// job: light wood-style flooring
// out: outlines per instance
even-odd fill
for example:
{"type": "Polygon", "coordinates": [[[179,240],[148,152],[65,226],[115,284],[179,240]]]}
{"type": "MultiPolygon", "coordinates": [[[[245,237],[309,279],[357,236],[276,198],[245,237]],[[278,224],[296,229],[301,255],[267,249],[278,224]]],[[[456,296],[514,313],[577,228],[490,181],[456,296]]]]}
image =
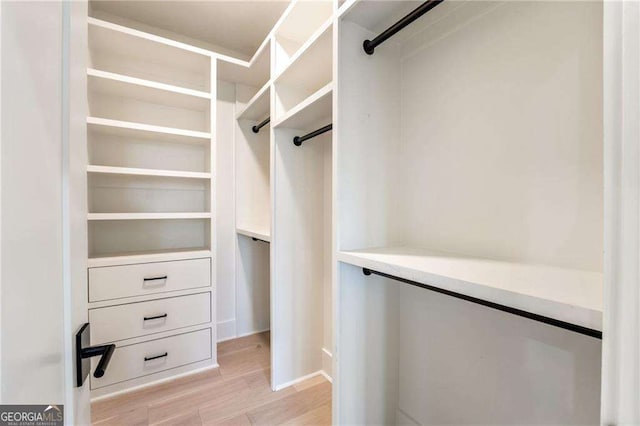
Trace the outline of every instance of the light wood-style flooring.
{"type": "Polygon", "coordinates": [[[92,403],[92,421],[94,425],[290,425],[331,425],[331,384],[321,375],[273,393],[270,387],[270,361],[269,332],[219,343],[218,348],[218,358],[219,368],[175,380],[92,403]]]}

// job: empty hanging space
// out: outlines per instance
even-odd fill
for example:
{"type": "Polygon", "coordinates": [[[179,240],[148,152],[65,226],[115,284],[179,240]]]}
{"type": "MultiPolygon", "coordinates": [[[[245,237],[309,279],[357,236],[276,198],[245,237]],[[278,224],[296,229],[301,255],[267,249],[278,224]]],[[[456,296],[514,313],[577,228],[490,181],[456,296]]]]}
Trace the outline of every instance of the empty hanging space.
{"type": "MultiPolygon", "coordinates": [[[[219,317],[219,342],[270,330],[270,237],[271,233],[270,160],[270,124],[271,82],[270,78],[271,52],[270,39],[266,39],[246,65],[228,63],[222,60],[218,60],[217,139],[217,157],[222,180],[218,185],[225,188],[220,194],[226,193],[235,197],[235,209],[229,209],[224,224],[219,225],[218,240],[219,261],[222,268],[220,282],[230,281],[228,277],[235,277],[235,281],[227,283],[218,295],[219,317]]],[[[219,194],[219,205],[233,205],[233,198],[222,199],[219,194]]]]}
{"type": "Polygon", "coordinates": [[[376,38],[421,4],[389,1],[346,4],[341,10],[338,66],[339,86],[349,88],[338,93],[337,222],[339,274],[339,361],[338,418],[340,423],[482,424],[598,424],[600,389],[600,333],[602,329],[603,180],[602,79],[602,4],[585,2],[433,2],[429,11],[378,44],[376,38]]]}
{"type": "Polygon", "coordinates": [[[274,81],[275,109],[277,117],[273,124],[274,146],[274,237],[272,241],[272,271],[273,387],[278,388],[308,375],[321,371],[331,376],[333,343],[332,336],[331,284],[332,280],[332,157],[333,149],[332,130],[332,26],[325,26],[302,45],[303,49],[274,81]]]}

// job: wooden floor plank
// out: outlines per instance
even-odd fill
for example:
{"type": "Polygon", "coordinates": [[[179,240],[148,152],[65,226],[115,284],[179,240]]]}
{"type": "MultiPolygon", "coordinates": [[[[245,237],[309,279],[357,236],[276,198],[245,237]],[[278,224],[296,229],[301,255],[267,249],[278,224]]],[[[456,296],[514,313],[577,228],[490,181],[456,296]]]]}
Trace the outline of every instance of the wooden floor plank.
{"type": "Polygon", "coordinates": [[[332,417],[331,404],[332,403],[328,402],[320,406],[307,412],[302,415],[291,420],[284,425],[307,426],[317,426],[332,425],[332,417]]]}
{"type": "Polygon", "coordinates": [[[291,395],[247,412],[247,415],[252,423],[262,425],[277,424],[281,424],[301,416],[317,407],[321,406],[331,401],[331,385],[327,382],[313,386],[291,395]]]}
{"type": "Polygon", "coordinates": [[[101,421],[92,423],[95,425],[104,426],[139,426],[148,424],[148,410],[146,406],[138,407],[132,410],[126,411],[124,410],[111,417],[106,418],[101,421]]]}
{"type": "Polygon", "coordinates": [[[94,425],[104,426],[115,425],[135,426],[152,425],[195,425],[235,425],[239,426],[287,424],[312,425],[331,424],[331,384],[322,376],[317,376],[276,392],[272,392],[270,382],[270,360],[269,333],[267,332],[218,344],[218,355],[219,368],[181,378],[92,403],[92,420],[94,425]]]}

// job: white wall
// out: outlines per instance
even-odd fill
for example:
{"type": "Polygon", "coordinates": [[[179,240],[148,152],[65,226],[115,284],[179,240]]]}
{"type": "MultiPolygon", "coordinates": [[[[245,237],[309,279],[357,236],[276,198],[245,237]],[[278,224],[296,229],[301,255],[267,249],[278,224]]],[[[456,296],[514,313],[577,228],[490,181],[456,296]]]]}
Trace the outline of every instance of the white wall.
{"type": "MultiPolygon", "coordinates": [[[[69,26],[64,40],[69,46],[66,58],[68,65],[68,95],[67,116],[62,118],[68,126],[66,149],[67,172],[64,181],[66,192],[64,199],[64,223],[63,234],[66,238],[64,255],[65,281],[66,321],[69,326],[66,333],[66,348],[76,348],[69,340],[73,341],[75,333],[88,319],[87,314],[88,289],[87,276],[88,241],[86,216],[87,212],[87,132],[86,127],[87,105],[87,93],[86,70],[88,37],[86,21],[88,5],[88,1],[73,1],[66,4],[69,26]]],[[[88,384],[79,388],[75,388],[75,360],[68,357],[66,367],[67,393],[66,417],[71,424],[88,424],[90,420],[90,390],[88,384]]]]}
{"type": "Polygon", "coordinates": [[[2,104],[1,163],[2,175],[1,225],[2,231],[2,291],[1,296],[2,322],[2,403],[63,403],[65,396],[63,292],[62,237],[62,87],[62,4],[58,2],[3,2],[1,6],[2,104]]]}
{"type": "Polygon", "coordinates": [[[395,217],[399,220],[401,241],[409,245],[477,256],[597,271],[602,271],[603,235],[602,54],[602,2],[537,2],[500,2],[469,19],[458,18],[469,5],[465,5],[425,30],[424,43],[417,47],[408,41],[402,60],[401,117],[401,138],[397,145],[397,187],[412,189],[396,191],[395,204],[401,207],[395,217]]]}

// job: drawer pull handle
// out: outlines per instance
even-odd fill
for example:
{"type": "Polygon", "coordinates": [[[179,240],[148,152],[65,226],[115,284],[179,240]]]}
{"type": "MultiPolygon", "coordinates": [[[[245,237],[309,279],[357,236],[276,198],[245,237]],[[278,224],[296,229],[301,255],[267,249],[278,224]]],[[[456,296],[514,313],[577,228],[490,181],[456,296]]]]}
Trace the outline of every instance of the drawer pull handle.
{"type": "Polygon", "coordinates": [[[161,358],[166,357],[168,356],[168,352],[163,353],[165,354],[149,357],[145,357],[144,360],[145,362],[161,358]]]}
{"type": "Polygon", "coordinates": [[[165,314],[155,316],[147,317],[143,317],[144,321],[155,320],[155,319],[166,318],[168,317],[168,315],[167,313],[163,313],[165,314]]]}
{"type": "Polygon", "coordinates": [[[147,278],[143,278],[144,283],[145,282],[152,281],[165,280],[169,277],[166,275],[164,276],[155,277],[147,278]]]}

